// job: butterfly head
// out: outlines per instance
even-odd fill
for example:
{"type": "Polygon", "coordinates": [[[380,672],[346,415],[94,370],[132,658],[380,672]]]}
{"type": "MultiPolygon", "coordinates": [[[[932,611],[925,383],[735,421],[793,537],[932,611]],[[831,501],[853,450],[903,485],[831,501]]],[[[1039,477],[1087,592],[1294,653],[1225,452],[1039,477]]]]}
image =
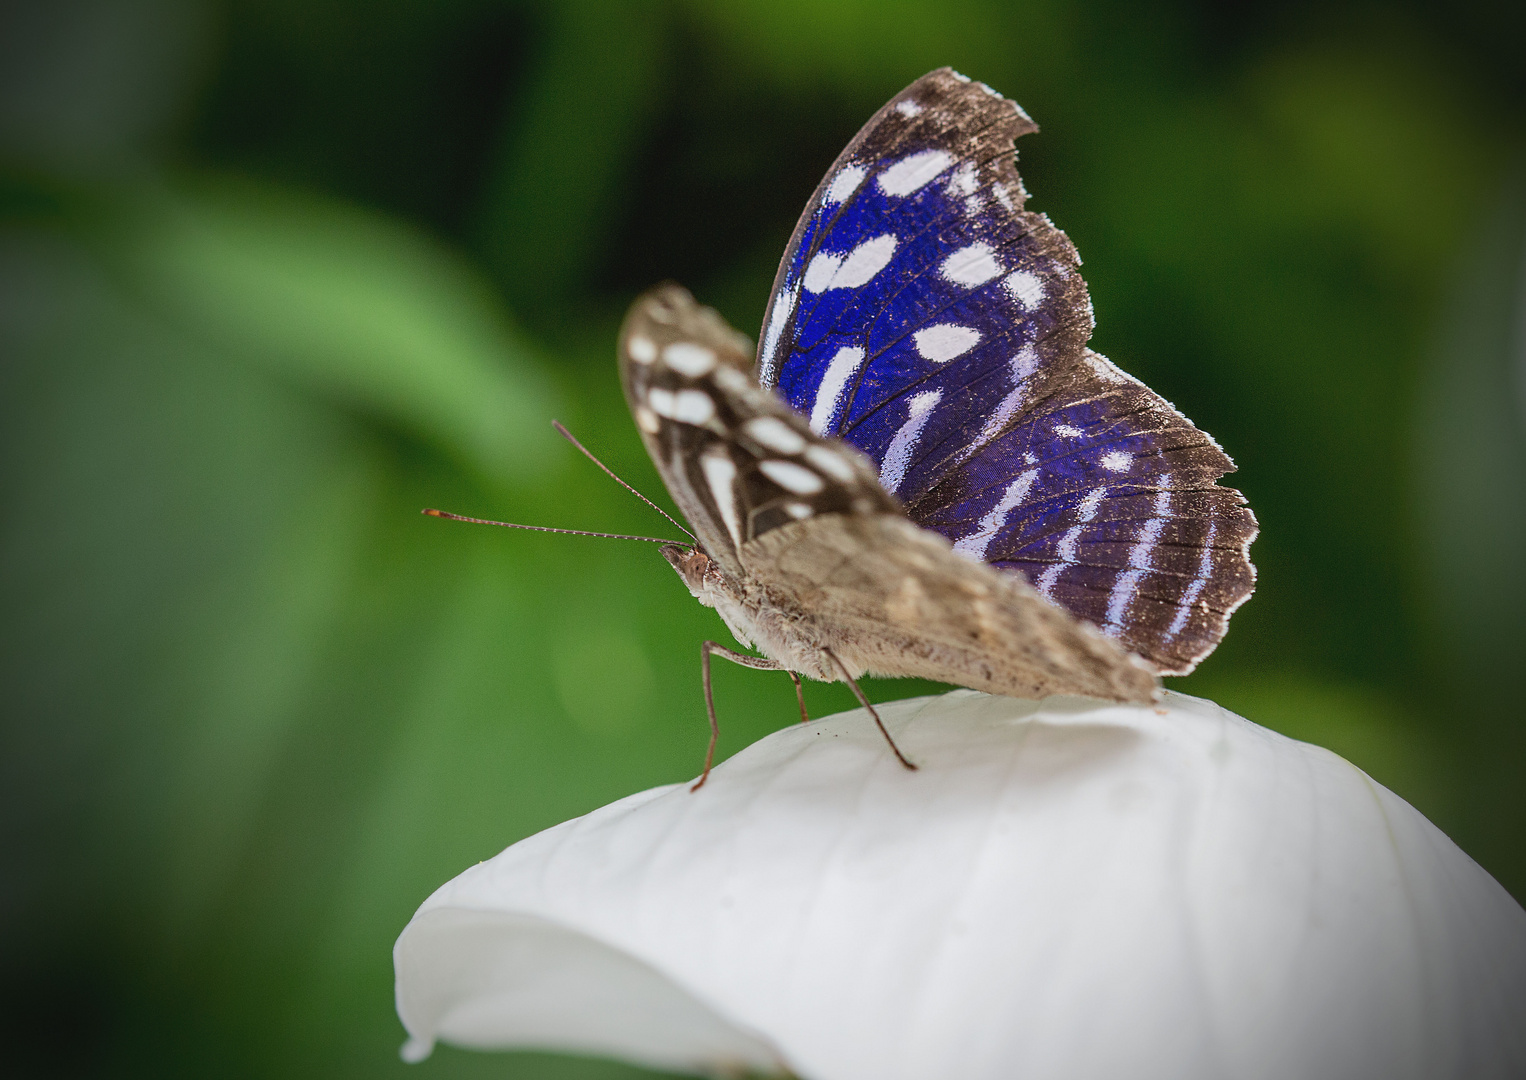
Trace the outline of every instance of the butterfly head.
{"type": "Polygon", "coordinates": [[[722,571],[712,558],[700,547],[676,544],[664,544],[660,550],[694,597],[705,602],[707,593],[720,583],[722,571]]]}

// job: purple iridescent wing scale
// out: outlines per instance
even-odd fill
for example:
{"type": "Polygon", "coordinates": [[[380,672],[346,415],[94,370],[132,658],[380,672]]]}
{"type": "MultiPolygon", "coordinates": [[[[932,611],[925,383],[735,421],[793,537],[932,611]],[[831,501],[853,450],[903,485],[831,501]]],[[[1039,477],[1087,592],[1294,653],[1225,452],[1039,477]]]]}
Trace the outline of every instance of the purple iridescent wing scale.
{"type": "Polygon", "coordinates": [[[1234,465],[1213,440],[1142,384],[1087,348],[1093,312],[1073,245],[1044,215],[1027,212],[1012,140],[1037,128],[1016,104],[944,68],[920,79],[881,109],[840,156],[808,204],[781,264],[759,348],[757,376],[806,416],[815,432],[842,437],[867,453],[915,522],[945,535],[960,553],[1024,575],[1045,597],[1096,626],[1166,674],[1185,673],[1212,650],[1255,582],[1247,551],[1257,526],[1240,493],[1216,483],[1234,465]]]}

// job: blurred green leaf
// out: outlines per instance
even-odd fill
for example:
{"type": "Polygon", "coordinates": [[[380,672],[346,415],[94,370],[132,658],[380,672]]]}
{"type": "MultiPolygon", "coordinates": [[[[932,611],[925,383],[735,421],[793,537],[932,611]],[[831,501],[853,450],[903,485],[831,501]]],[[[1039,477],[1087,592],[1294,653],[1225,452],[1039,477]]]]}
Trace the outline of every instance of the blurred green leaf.
{"type": "Polygon", "coordinates": [[[480,217],[480,243],[487,258],[527,311],[542,312],[547,304],[567,301],[571,289],[585,287],[599,259],[598,243],[608,231],[632,157],[656,110],[659,72],[664,51],[665,8],[649,0],[570,0],[543,9],[544,25],[524,98],[507,128],[480,217]]]}
{"type": "Polygon", "coordinates": [[[546,463],[543,429],[552,412],[552,395],[531,351],[512,329],[485,284],[445,250],[410,229],[363,210],[298,196],[264,184],[226,182],[191,185],[143,204],[121,250],[128,277],[174,318],[236,355],[278,371],[352,409],[374,416],[440,448],[488,478],[500,482],[529,479],[546,463]]]}
{"type": "Polygon", "coordinates": [[[1446,797],[1454,764],[1414,714],[1382,691],[1361,685],[1333,683],[1303,674],[1289,672],[1225,679],[1194,687],[1193,693],[1210,693],[1214,701],[1251,721],[1298,740],[1326,747],[1363,770],[1382,784],[1442,821],[1456,813],[1446,797]]]}

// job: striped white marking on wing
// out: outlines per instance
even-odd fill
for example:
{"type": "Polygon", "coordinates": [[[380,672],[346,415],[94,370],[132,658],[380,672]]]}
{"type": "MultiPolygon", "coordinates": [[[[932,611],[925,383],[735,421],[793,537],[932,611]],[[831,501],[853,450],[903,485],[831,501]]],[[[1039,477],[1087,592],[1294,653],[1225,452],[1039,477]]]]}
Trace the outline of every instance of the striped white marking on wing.
{"type": "Polygon", "coordinates": [[[1045,288],[1043,280],[1031,272],[1019,270],[1008,276],[1005,283],[1014,300],[1024,312],[1033,312],[1045,298],[1045,288]]]}
{"type": "Polygon", "coordinates": [[[898,243],[894,235],[887,233],[862,242],[846,255],[836,255],[821,251],[816,254],[806,268],[801,286],[808,292],[818,293],[837,288],[856,288],[865,285],[890,262],[898,243]]]}
{"type": "Polygon", "coordinates": [[[994,249],[984,243],[976,242],[955,252],[945,259],[940,268],[943,276],[953,283],[970,287],[981,285],[999,276],[1003,271],[996,259],[994,249]]]}
{"type": "Polygon", "coordinates": [[[865,349],[854,346],[843,346],[827,366],[813,403],[810,419],[810,429],[817,434],[824,434],[834,426],[845,388],[866,357],[865,349]]]}
{"type": "Polygon", "coordinates": [[[945,363],[967,352],[981,340],[981,332],[973,328],[941,322],[925,328],[914,333],[913,337],[916,348],[923,358],[940,363],[945,363]]]}
{"type": "Polygon", "coordinates": [[[929,149],[909,155],[883,171],[878,178],[878,186],[883,193],[890,196],[904,196],[914,193],[941,174],[953,161],[952,155],[945,150],[929,149]]]}
{"type": "Polygon", "coordinates": [[[700,459],[701,469],[712,497],[735,546],[739,549],[742,542],[738,514],[733,486],[737,473],[736,467],[723,447],[715,446],[705,452],[700,459]]]}
{"type": "Polygon", "coordinates": [[[908,404],[908,419],[894,436],[883,460],[880,472],[880,483],[887,491],[896,492],[903,479],[917,441],[934,408],[941,399],[942,391],[932,390],[913,395],[908,404]]]}
{"type": "Polygon", "coordinates": [[[1009,363],[1014,385],[1012,390],[1007,393],[985,425],[980,435],[959,453],[957,460],[961,462],[968,460],[1001,434],[1021,407],[1027,396],[1028,388],[1026,381],[1037,368],[1037,354],[1031,345],[1023,345],[1009,363]]]}
{"type": "Polygon", "coordinates": [[[1216,533],[1216,521],[1210,521],[1208,531],[1203,543],[1197,574],[1180,600],[1178,610],[1164,637],[1163,642],[1169,642],[1182,630],[1196,600],[1205,587],[1212,570],[1213,543],[1216,533]]]}
{"type": "Polygon", "coordinates": [[[833,205],[842,203],[858,188],[867,174],[866,166],[856,164],[847,166],[840,171],[829,186],[823,198],[823,205],[833,205]]]}
{"type": "Polygon", "coordinates": [[[699,426],[703,425],[715,416],[714,402],[707,393],[691,388],[676,393],[660,388],[652,388],[648,394],[648,404],[656,414],[678,422],[699,426]]]}
{"type": "Polygon", "coordinates": [[[820,492],[825,485],[821,477],[814,472],[795,463],[781,460],[770,459],[759,462],[758,468],[770,480],[796,495],[808,495],[820,492]]]}
{"type": "Polygon", "coordinates": [[[707,347],[690,342],[674,342],[664,347],[661,354],[664,365],[681,374],[693,378],[703,376],[714,368],[716,363],[715,353],[707,347]]]}
{"type": "Polygon", "coordinates": [[[657,357],[657,350],[655,344],[651,339],[641,335],[634,335],[627,341],[627,352],[633,360],[644,365],[649,364],[657,357]]]}
{"type": "Polygon", "coordinates": [[[798,298],[799,286],[798,282],[790,285],[776,298],[765,333],[759,375],[759,381],[762,386],[774,386],[777,363],[777,351],[783,332],[789,321],[798,298]]]}
{"type": "Polygon", "coordinates": [[[1025,500],[1037,477],[1038,469],[1029,469],[1022,473],[1008,485],[1002,496],[992,510],[982,517],[975,531],[955,542],[952,548],[957,552],[976,561],[982,561],[991,542],[1006,524],[1013,510],[1025,500]]]}
{"type": "Polygon", "coordinates": [[[1078,540],[1085,527],[1095,516],[1101,501],[1107,491],[1106,487],[1099,487],[1088,491],[1077,507],[1077,515],[1080,523],[1073,526],[1064,533],[1057,547],[1057,552],[1061,561],[1050,566],[1040,577],[1036,587],[1045,598],[1053,601],[1052,590],[1061,573],[1070,566],[1075,565],[1078,540]]]}
{"type": "Polygon", "coordinates": [[[788,454],[799,454],[807,445],[805,438],[777,417],[769,416],[761,416],[749,419],[743,427],[744,432],[766,449],[777,453],[788,454]]]}
{"type": "Polygon", "coordinates": [[[1047,600],[1054,601],[1052,591],[1061,573],[1070,566],[1075,565],[1076,545],[1085,525],[1076,525],[1065,532],[1059,543],[1057,550],[1061,560],[1047,568],[1036,583],[1036,588],[1047,600]]]}
{"type": "Polygon", "coordinates": [[[1153,555],[1170,509],[1170,491],[1158,491],[1151,510],[1155,516],[1147,522],[1137,541],[1130,549],[1128,560],[1129,569],[1120,575],[1111,593],[1102,633],[1116,637],[1122,630],[1122,622],[1141,582],[1153,568],[1153,555]]]}

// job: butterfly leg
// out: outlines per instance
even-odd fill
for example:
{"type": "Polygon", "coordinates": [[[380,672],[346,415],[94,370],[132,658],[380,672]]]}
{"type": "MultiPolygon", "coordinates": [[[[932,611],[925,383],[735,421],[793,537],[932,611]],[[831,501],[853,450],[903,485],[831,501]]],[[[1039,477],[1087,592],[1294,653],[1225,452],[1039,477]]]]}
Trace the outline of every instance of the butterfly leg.
{"type": "Polygon", "coordinates": [[[803,689],[802,682],[798,675],[793,671],[786,669],[792,680],[797,694],[797,701],[799,705],[801,717],[801,723],[805,723],[809,722],[809,718],[803,698],[803,689]]]}
{"type": "Polygon", "coordinates": [[[835,664],[861,704],[869,713],[896,757],[906,769],[915,771],[918,767],[904,756],[885,727],[879,715],[841,661],[830,649],[825,649],[826,653],[835,664]]]}
{"type": "Polygon", "coordinates": [[[706,781],[711,770],[718,737],[718,723],[713,698],[710,660],[713,652],[743,666],[759,670],[781,670],[781,665],[769,659],[748,656],[731,650],[707,639],[702,645],[702,680],[710,728],[710,734],[703,771],[699,780],[691,787],[691,791],[697,791],[706,781]]]}

